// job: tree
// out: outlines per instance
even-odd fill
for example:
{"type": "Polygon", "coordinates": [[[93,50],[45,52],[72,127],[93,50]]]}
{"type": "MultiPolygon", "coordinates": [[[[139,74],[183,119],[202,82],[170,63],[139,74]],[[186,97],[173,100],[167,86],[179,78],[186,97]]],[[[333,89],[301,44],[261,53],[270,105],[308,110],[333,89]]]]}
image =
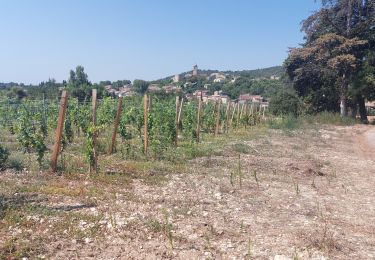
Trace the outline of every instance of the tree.
{"type": "Polygon", "coordinates": [[[12,87],[8,92],[7,94],[8,98],[18,98],[16,99],[21,100],[29,95],[27,93],[22,87],[16,86],[18,87],[12,87]]]}
{"type": "Polygon", "coordinates": [[[72,96],[77,98],[81,102],[91,97],[92,84],[91,83],[88,79],[87,75],[84,71],[84,67],[82,66],[77,66],[75,70],[76,71],[70,70],[70,75],[68,81],[67,87],[70,91],[72,96]]]}
{"type": "MultiPolygon", "coordinates": [[[[289,77],[293,80],[294,86],[297,90],[303,96],[309,95],[314,92],[319,91],[323,88],[327,89],[336,90],[340,98],[341,114],[346,116],[347,110],[347,101],[349,96],[352,100],[356,100],[353,93],[357,96],[361,96],[361,90],[352,90],[359,87],[354,83],[361,73],[366,56],[372,45],[369,35],[374,35],[374,1],[370,0],[323,0],[321,9],[309,17],[303,22],[302,31],[305,32],[305,43],[302,48],[292,49],[288,58],[285,63],[289,77]]],[[[364,105],[363,96],[360,100],[364,105]]]]}
{"type": "Polygon", "coordinates": [[[272,96],[269,105],[269,109],[272,114],[277,115],[291,115],[296,116],[300,114],[301,110],[301,102],[296,94],[291,91],[281,90],[276,93],[276,94],[272,96]]]}
{"type": "Polygon", "coordinates": [[[131,84],[131,81],[129,80],[120,80],[112,82],[112,86],[113,88],[118,90],[124,86],[127,85],[131,84]]]}
{"type": "Polygon", "coordinates": [[[145,94],[147,91],[149,84],[149,82],[142,80],[135,79],[133,83],[133,87],[136,92],[141,94],[145,94]]]}

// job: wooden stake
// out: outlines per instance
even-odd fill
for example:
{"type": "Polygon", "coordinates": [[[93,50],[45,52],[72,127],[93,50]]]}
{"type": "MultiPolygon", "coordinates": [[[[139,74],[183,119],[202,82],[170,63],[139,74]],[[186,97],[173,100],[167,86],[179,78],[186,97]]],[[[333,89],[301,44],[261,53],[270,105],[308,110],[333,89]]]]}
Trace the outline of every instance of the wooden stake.
{"type": "MultiPolygon", "coordinates": [[[[92,89],[92,118],[94,129],[95,129],[93,135],[93,144],[94,162],[94,169],[97,174],[98,167],[98,163],[97,144],[97,132],[95,128],[96,128],[97,118],[96,120],[97,102],[97,91],[96,89],[92,89]]],[[[91,169],[90,167],[90,171],[91,173],[91,169]]]]}
{"type": "Polygon", "coordinates": [[[244,109],[245,105],[246,104],[242,104],[241,108],[240,117],[240,121],[242,118],[244,109]]]}
{"type": "Polygon", "coordinates": [[[231,103],[229,100],[228,103],[226,107],[225,118],[225,132],[228,133],[229,127],[229,115],[231,103]]]}
{"type": "Polygon", "coordinates": [[[63,128],[64,124],[67,105],[68,101],[67,92],[64,90],[62,93],[60,102],[60,106],[58,119],[57,126],[55,134],[55,140],[51,161],[51,166],[52,172],[56,172],[57,170],[57,161],[61,146],[61,141],[63,128]]]}
{"type": "Polygon", "coordinates": [[[262,107],[264,108],[263,111],[263,121],[265,118],[265,113],[266,107],[262,107]]]}
{"type": "Polygon", "coordinates": [[[237,106],[237,104],[233,104],[233,109],[234,107],[232,114],[230,123],[230,127],[232,127],[232,125],[234,118],[235,113],[237,106]]]}
{"type": "Polygon", "coordinates": [[[114,122],[114,126],[111,143],[109,149],[108,153],[110,156],[113,152],[113,151],[115,148],[116,137],[119,123],[120,121],[122,110],[122,97],[119,97],[117,110],[116,117],[114,122]]]}
{"type": "Polygon", "coordinates": [[[148,107],[149,109],[148,97],[146,93],[144,96],[144,154],[147,155],[148,153],[148,107]]]}
{"type": "Polygon", "coordinates": [[[239,128],[239,124],[240,114],[240,104],[238,101],[237,108],[237,121],[236,128],[239,128]]]}
{"type": "Polygon", "coordinates": [[[199,98],[198,103],[197,119],[197,130],[196,128],[197,143],[201,142],[200,141],[200,122],[201,112],[202,102],[201,98],[199,98]]]}
{"type": "Polygon", "coordinates": [[[245,103],[244,112],[243,116],[245,116],[245,118],[248,114],[248,103],[245,103]]]}
{"type": "Polygon", "coordinates": [[[182,98],[180,105],[178,117],[178,124],[180,124],[181,120],[182,111],[184,99],[182,98]]]}
{"type": "Polygon", "coordinates": [[[178,142],[178,138],[179,130],[178,132],[179,124],[179,107],[180,109],[179,105],[180,101],[179,103],[179,96],[176,96],[176,107],[175,111],[176,115],[175,116],[176,132],[175,145],[177,146],[178,142]]]}
{"type": "Polygon", "coordinates": [[[221,103],[222,102],[218,101],[217,108],[216,122],[215,131],[215,136],[217,136],[219,132],[220,118],[221,114],[220,116],[220,109],[221,103]]]}
{"type": "Polygon", "coordinates": [[[147,107],[148,113],[150,111],[152,100],[151,96],[147,96],[148,100],[148,104],[147,107]]]}

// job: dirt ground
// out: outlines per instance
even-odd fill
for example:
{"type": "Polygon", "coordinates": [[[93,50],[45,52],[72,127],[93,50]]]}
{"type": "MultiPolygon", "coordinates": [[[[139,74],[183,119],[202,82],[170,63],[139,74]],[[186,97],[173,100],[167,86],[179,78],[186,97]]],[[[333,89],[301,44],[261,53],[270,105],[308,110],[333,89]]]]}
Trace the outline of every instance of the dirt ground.
{"type": "Polygon", "coordinates": [[[312,129],[283,132],[279,130],[268,130],[264,136],[243,141],[229,143],[221,150],[208,157],[198,158],[179,166],[164,167],[159,164],[150,170],[144,171],[142,177],[137,178],[138,168],[128,164],[124,176],[113,175],[112,181],[72,176],[52,176],[45,174],[32,175],[25,173],[4,172],[0,174],[0,188],[4,205],[17,204],[16,208],[9,207],[0,220],[0,255],[4,258],[19,257],[55,259],[280,259],[375,259],[375,126],[356,125],[352,126],[326,126],[312,129]]]}

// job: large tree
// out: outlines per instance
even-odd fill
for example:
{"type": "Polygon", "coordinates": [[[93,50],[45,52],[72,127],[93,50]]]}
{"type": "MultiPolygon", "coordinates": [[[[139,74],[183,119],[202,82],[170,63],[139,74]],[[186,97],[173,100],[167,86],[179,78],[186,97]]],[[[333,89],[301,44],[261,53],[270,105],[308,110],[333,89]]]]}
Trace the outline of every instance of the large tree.
{"type": "MultiPolygon", "coordinates": [[[[335,91],[340,98],[341,114],[346,115],[347,101],[348,97],[364,106],[365,88],[369,93],[368,88],[359,87],[359,78],[368,79],[373,73],[371,69],[371,63],[366,61],[370,51],[374,47],[373,43],[375,18],[374,13],[374,0],[323,0],[321,9],[309,17],[303,22],[302,31],[305,32],[305,42],[302,48],[292,49],[286,63],[287,70],[288,74],[293,81],[295,87],[299,93],[303,95],[320,92],[323,90],[335,91]]],[[[361,115],[363,117],[366,110],[360,109],[361,115]]]]}

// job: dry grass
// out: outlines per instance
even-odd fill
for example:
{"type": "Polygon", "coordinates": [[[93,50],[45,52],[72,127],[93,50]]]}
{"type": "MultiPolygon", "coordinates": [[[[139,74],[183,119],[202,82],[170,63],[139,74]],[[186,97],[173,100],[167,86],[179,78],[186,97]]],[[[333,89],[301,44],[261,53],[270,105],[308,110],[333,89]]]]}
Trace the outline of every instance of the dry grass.
{"type": "Polygon", "coordinates": [[[184,160],[145,161],[123,160],[120,153],[110,156],[101,156],[101,174],[88,176],[83,170],[74,171],[58,176],[42,173],[17,173],[10,171],[0,174],[0,259],[37,258],[52,258],[59,259],[92,257],[100,259],[117,258],[178,258],[183,259],[236,257],[250,259],[269,259],[279,254],[294,259],[319,259],[323,256],[335,259],[368,259],[375,256],[373,249],[375,227],[371,219],[375,210],[371,203],[375,198],[372,175],[375,162],[364,157],[352,133],[357,132],[361,135],[368,128],[359,126],[348,128],[344,127],[308,129],[299,129],[287,132],[260,127],[227,136],[222,134],[215,142],[208,136],[203,135],[203,143],[196,147],[185,145],[176,150],[174,158],[182,154],[184,160]]]}

